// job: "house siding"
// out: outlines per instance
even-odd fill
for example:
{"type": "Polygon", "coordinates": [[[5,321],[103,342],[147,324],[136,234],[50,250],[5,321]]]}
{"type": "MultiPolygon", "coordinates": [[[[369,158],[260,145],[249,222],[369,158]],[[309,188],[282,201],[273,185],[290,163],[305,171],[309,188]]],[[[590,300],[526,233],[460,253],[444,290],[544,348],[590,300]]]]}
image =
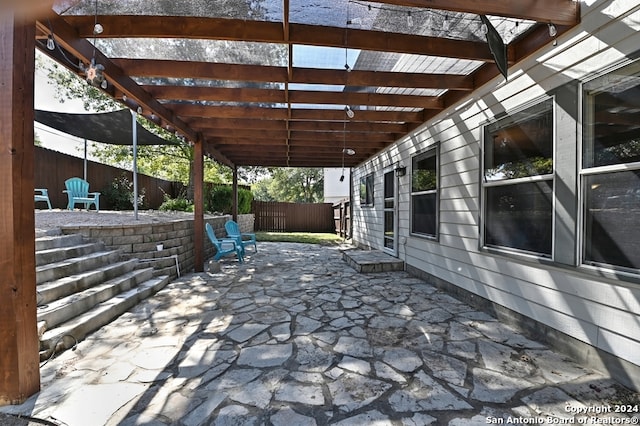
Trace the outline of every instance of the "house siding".
{"type": "Polygon", "coordinates": [[[621,277],[617,274],[577,265],[579,204],[578,165],[581,140],[580,104],[580,83],[632,56],[640,45],[640,6],[637,1],[614,0],[581,3],[582,22],[552,46],[551,42],[538,52],[510,69],[508,83],[501,78],[494,79],[457,105],[443,112],[388,149],[353,170],[353,192],[354,242],[375,249],[382,249],[383,216],[382,185],[383,170],[398,163],[407,166],[407,175],[398,179],[398,256],[404,260],[409,270],[462,289],[472,297],[478,296],[513,313],[585,344],[598,353],[584,358],[600,359],[600,368],[609,368],[612,359],[619,360],[624,367],[618,369],[619,379],[637,389],[640,385],[640,276],[621,277]],[[481,150],[483,125],[500,115],[521,109],[550,96],[554,97],[555,150],[554,260],[548,260],[481,249],[481,150]],[[437,240],[411,235],[410,203],[411,157],[440,143],[439,235],[437,240]],[[358,186],[359,178],[374,172],[375,194],[373,207],[360,207],[358,186]]]}

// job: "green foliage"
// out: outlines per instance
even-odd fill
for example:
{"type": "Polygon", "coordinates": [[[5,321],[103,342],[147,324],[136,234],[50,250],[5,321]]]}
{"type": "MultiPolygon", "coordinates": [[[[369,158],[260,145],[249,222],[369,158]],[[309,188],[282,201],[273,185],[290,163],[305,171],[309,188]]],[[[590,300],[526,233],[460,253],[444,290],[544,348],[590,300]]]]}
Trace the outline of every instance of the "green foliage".
{"type": "Polygon", "coordinates": [[[238,214],[247,214],[251,212],[253,197],[252,191],[242,188],[238,188],[238,214]]]}
{"type": "Polygon", "coordinates": [[[205,194],[204,198],[205,206],[205,210],[225,214],[231,213],[232,209],[233,195],[232,188],[228,186],[212,186],[205,194]]]}
{"type": "Polygon", "coordinates": [[[252,186],[255,199],[262,201],[271,201],[290,202],[311,203],[323,201],[324,178],[324,171],[320,168],[279,168],[272,170],[272,177],[260,181],[252,186]]]}
{"type": "MultiPolygon", "coordinates": [[[[125,173],[123,173],[112,181],[107,187],[103,189],[102,194],[114,210],[132,210],[135,196],[133,189],[133,182],[130,182],[125,173]]],[[[138,195],[138,207],[144,206],[145,188],[139,188],[138,195]]]]}
{"type": "Polygon", "coordinates": [[[315,233],[293,232],[286,233],[266,232],[259,232],[255,234],[258,241],[279,242],[294,242],[325,245],[331,246],[332,245],[340,245],[345,240],[336,234],[326,233],[315,233]]]}
{"type": "Polygon", "coordinates": [[[495,168],[487,169],[485,173],[487,177],[494,178],[514,179],[519,178],[553,173],[553,162],[552,158],[542,157],[534,157],[525,161],[507,162],[495,168]]]}
{"type": "Polygon", "coordinates": [[[425,169],[418,169],[412,171],[412,191],[416,192],[432,190],[437,188],[437,175],[435,170],[425,169]]]}
{"type": "MultiPolygon", "coordinates": [[[[211,187],[205,194],[205,210],[211,212],[216,212],[224,214],[232,214],[233,198],[233,190],[231,186],[225,185],[216,185],[211,187]]],[[[238,188],[238,214],[246,214],[251,212],[251,206],[253,199],[252,191],[242,188],[238,188]]]]}
{"type": "Polygon", "coordinates": [[[159,208],[159,210],[164,211],[174,211],[193,212],[194,208],[193,203],[182,195],[175,198],[172,198],[165,194],[164,201],[159,208]]]}

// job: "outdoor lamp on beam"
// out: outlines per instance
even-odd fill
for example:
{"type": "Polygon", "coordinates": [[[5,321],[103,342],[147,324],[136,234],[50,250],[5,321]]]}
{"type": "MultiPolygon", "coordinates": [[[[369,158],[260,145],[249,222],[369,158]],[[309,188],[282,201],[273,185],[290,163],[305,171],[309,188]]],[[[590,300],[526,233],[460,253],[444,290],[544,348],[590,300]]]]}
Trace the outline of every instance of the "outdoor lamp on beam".
{"type": "Polygon", "coordinates": [[[405,166],[401,164],[395,168],[395,173],[397,177],[401,177],[406,175],[406,166],[405,166]]]}

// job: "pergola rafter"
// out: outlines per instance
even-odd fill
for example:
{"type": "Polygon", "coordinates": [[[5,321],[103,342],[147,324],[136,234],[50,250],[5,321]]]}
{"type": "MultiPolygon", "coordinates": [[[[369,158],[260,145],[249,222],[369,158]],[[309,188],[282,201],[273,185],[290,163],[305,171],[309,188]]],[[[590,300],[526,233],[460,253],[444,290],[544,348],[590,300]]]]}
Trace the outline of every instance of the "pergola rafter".
{"type": "MultiPolygon", "coordinates": [[[[369,134],[368,141],[381,140],[386,144],[375,148],[382,149],[498,75],[493,56],[485,41],[475,36],[467,39],[433,34],[338,25],[344,17],[338,12],[336,21],[324,25],[293,21],[289,0],[283,0],[281,20],[270,21],[208,16],[158,16],[154,14],[90,14],[95,9],[88,5],[83,13],[59,16],[54,13],[39,22],[36,36],[42,43],[51,33],[68,56],[87,64],[94,55],[93,39],[181,39],[211,41],[265,43],[284,49],[284,65],[213,62],[198,60],[108,57],[96,48],[95,59],[104,66],[110,94],[133,108],[141,107],[144,115],[161,126],[177,131],[193,142],[204,141],[211,156],[232,167],[257,163],[235,152],[237,144],[220,143],[220,133],[226,130],[225,141],[233,134],[242,141],[247,135],[235,130],[278,132],[276,138],[288,147],[283,157],[266,161],[264,165],[310,166],[317,156],[295,157],[290,155],[304,149],[297,135],[302,132],[322,143],[326,132],[348,133],[342,136],[343,143],[353,143],[351,133],[369,134]],[[295,65],[299,46],[355,50],[376,55],[391,55],[417,63],[423,58],[425,64],[454,60],[470,64],[456,73],[450,65],[426,69],[401,67],[375,69],[353,66],[349,70],[295,65]],[[98,19],[105,31],[94,35],[93,26],[98,19]],[[345,118],[346,105],[356,112],[355,118],[345,118]]],[[[426,3],[418,0],[382,0],[368,3],[379,10],[416,10],[425,12],[481,14],[539,22],[532,29],[522,33],[506,46],[506,58],[510,65],[551,41],[546,24],[554,23],[560,35],[579,21],[578,4],[571,0],[512,0],[500,2],[461,0],[432,0],[426,3]]],[[[334,160],[352,167],[372,155],[360,146],[355,155],[344,158],[341,148],[335,148],[334,160]]],[[[254,149],[256,156],[272,145],[254,149]]],[[[60,53],[45,51],[60,61],[60,53]]],[[[257,144],[265,139],[251,134],[257,144]]],[[[281,156],[280,152],[273,151],[271,157],[281,156]]]]}

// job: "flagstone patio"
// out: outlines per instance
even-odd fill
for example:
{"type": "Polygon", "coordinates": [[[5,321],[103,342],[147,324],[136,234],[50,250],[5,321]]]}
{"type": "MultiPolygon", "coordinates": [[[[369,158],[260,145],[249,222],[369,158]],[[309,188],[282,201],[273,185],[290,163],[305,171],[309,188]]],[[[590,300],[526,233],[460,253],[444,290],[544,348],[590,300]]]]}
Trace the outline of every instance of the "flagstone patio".
{"type": "Polygon", "coordinates": [[[257,253],[249,249],[245,264],[225,259],[219,272],[185,275],[113,322],[41,367],[42,391],[20,406],[4,407],[1,412],[33,416],[62,425],[275,425],[462,425],[535,422],[549,424],[614,421],[638,424],[639,397],[602,374],[585,368],[405,272],[358,273],[344,262],[340,248],[290,243],[259,243],[257,253]],[[622,406],[637,407],[633,413],[614,412],[622,406]]]}

